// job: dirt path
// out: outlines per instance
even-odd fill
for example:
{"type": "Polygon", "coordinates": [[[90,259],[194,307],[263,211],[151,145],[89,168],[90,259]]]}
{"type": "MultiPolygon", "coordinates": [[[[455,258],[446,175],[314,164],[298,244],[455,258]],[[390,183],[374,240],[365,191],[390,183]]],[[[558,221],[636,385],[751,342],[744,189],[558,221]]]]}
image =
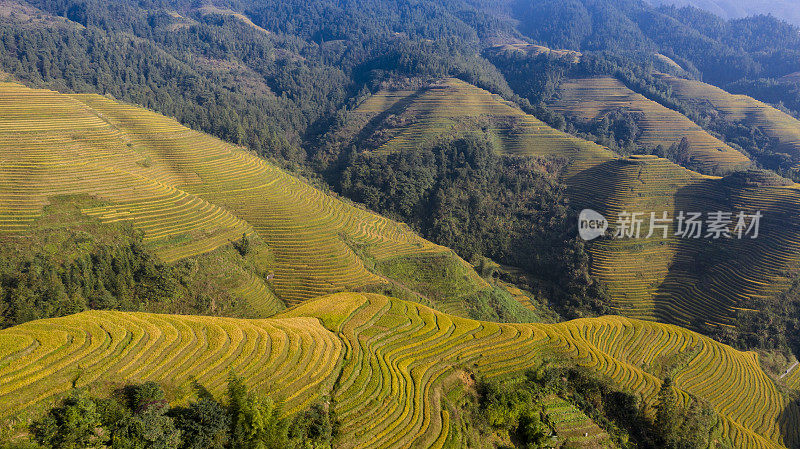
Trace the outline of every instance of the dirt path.
{"type": "Polygon", "coordinates": [[[800,362],[796,362],[791,366],[790,366],[784,374],[779,377],[779,379],[783,379],[789,375],[800,363],[800,362]]]}

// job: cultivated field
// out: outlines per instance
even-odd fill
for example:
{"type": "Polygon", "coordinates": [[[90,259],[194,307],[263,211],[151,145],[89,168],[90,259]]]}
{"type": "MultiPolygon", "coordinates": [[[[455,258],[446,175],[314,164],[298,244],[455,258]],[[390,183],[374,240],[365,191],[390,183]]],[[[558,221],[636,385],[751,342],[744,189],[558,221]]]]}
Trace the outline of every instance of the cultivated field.
{"type": "Polygon", "coordinates": [[[689,141],[691,158],[706,172],[725,173],[750,165],[749,159],[743,154],[711,135],[679,112],[669,109],[631,90],[615,78],[604,76],[590,78],[570,79],[562,82],[554,100],[550,103],[553,109],[564,114],[586,120],[599,120],[608,113],[618,110],[630,112],[637,116],[636,122],[641,131],[636,144],[649,148],[654,148],[660,145],[667,148],[685,138],[689,141]]]}
{"type": "Polygon", "coordinates": [[[545,399],[544,404],[544,413],[548,421],[555,429],[559,442],[572,445],[571,447],[587,448],[614,447],[607,433],[576,407],[566,400],[557,396],[552,396],[545,399]]]}
{"type": "Polygon", "coordinates": [[[762,213],[758,239],[704,239],[686,239],[675,237],[675,220],[670,227],[667,240],[659,231],[651,239],[600,239],[589,245],[593,272],[606,281],[620,313],[633,317],[659,320],[689,326],[698,320],[718,324],[730,324],[735,310],[751,308],[752,299],[775,294],[785,289],[800,264],[800,218],[795,212],[800,205],[800,191],[793,187],[749,187],[733,185],[724,179],[701,176],[663,159],[652,157],[636,157],[610,161],[583,172],[570,179],[578,205],[594,208],[607,217],[614,228],[620,211],[644,212],[641,238],[647,236],[651,211],[660,217],[664,210],[673,219],[681,212],[731,212],[762,213]]]}
{"type": "Polygon", "coordinates": [[[442,136],[467,129],[483,128],[490,136],[501,153],[511,155],[559,155],[568,157],[601,159],[611,157],[612,153],[599,145],[579,139],[554,129],[498,96],[457,79],[445,79],[433,85],[416,90],[384,90],[368,98],[355,110],[355,114],[363,116],[360,121],[371,121],[366,129],[379,128],[380,132],[374,137],[375,151],[384,152],[410,150],[434,141],[442,136]]]}
{"type": "MultiPolygon", "coordinates": [[[[366,130],[375,130],[371,141],[378,151],[409,151],[452,130],[480,127],[491,131],[497,138],[497,148],[505,154],[566,157],[571,161],[564,176],[570,198],[576,209],[591,208],[604,214],[615,228],[618,214],[623,211],[643,212],[645,220],[642,237],[647,235],[650,212],[675,218],[679,212],[763,212],[759,239],[713,243],[674,238],[675,227],[670,227],[668,239],[596,240],[588,245],[592,272],[607,284],[617,311],[629,317],[664,321],[689,326],[701,321],[716,324],[730,324],[737,308],[749,308],[752,299],[767,296],[782,290],[800,265],[800,218],[790,212],[800,207],[800,190],[792,187],[753,187],[733,186],[720,178],[700,175],[664,159],[651,156],[619,157],[606,148],[557,131],[488,92],[458,80],[446,79],[428,88],[402,91],[384,90],[367,99],[356,109],[366,130]]],[[[685,117],[629,91],[616,80],[597,78],[588,80],[582,89],[600,97],[576,105],[594,115],[611,107],[600,104],[614,100],[618,106],[636,107],[651,114],[660,109],[668,125],[653,121],[645,134],[655,139],[669,136],[684,125],[695,142],[719,142],[685,117]]],[[[730,150],[710,152],[718,163],[734,167],[744,156],[724,145],[730,150]]],[[[577,95],[577,85],[571,90],[577,95]]]]}
{"type": "Polygon", "coordinates": [[[335,398],[346,447],[440,447],[461,442],[461,426],[452,421],[458,417],[443,398],[443,384],[452,381],[455,372],[466,370],[492,378],[520,373],[545,361],[575,363],[610,377],[620,387],[639,394],[648,404],[652,404],[664,375],[672,373],[682,401],[688,393],[708,402],[719,415],[714,436],[734,447],[765,448],[790,447],[800,441],[797,410],[760,368],[756,357],[678,327],[617,317],[586,319],[551,325],[501,324],[475,321],[444,314],[420,305],[371,294],[342,293],[310,301],[269,320],[244,320],[107,312],[87,312],[63,318],[37,321],[0,331],[0,412],[5,419],[13,412],[50,402],[53,394],[68,390],[72,384],[102,388],[107,381],[132,382],[148,379],[167,382],[173,392],[189,392],[190,374],[217,394],[223,390],[228,365],[259,390],[286,399],[288,412],[329,393],[335,398]]]}
{"type": "Polygon", "coordinates": [[[698,81],[682,79],[663,74],[660,78],[671,86],[676,97],[687,102],[708,106],[721,113],[724,118],[733,122],[738,122],[757,127],[766,135],[778,141],[778,151],[792,156],[794,160],[800,163],[800,121],[789,115],[773,107],[745,95],[734,95],[714,86],[698,81]]]}
{"type": "MultiPolygon", "coordinates": [[[[128,221],[145,233],[145,239],[167,262],[206,253],[240,238],[243,233],[257,233],[270,249],[274,275],[271,284],[280,297],[292,304],[326,293],[388,283],[373,267],[381,261],[407,257],[445,257],[444,265],[467,266],[448,250],[418,237],[410,228],[339,200],[242,149],[179,125],[176,121],[138,107],[126,105],[98,95],[64,95],[45,90],[30,89],[13,83],[0,83],[0,116],[5,117],[0,127],[0,235],[22,235],[54,195],[82,194],[94,197],[101,205],[84,209],[84,213],[106,222],[128,221]]],[[[472,291],[487,287],[478,276],[464,279],[472,291]]],[[[241,285],[241,289],[264,289],[264,284],[241,285]]]]}

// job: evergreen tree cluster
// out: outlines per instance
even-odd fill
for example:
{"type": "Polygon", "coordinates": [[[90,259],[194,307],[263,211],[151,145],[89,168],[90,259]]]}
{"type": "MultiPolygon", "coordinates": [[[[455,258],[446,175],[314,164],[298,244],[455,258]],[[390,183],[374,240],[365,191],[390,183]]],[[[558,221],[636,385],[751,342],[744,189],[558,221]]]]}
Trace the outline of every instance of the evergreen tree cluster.
{"type": "Polygon", "coordinates": [[[558,180],[564,165],[564,160],[499,156],[485,135],[468,134],[463,136],[446,137],[429,147],[383,155],[354,153],[339,178],[338,185],[343,193],[375,210],[409,223],[428,239],[452,248],[465,259],[472,260],[488,257],[504,264],[520,267],[533,278],[540,281],[539,289],[545,290],[552,303],[565,315],[570,316],[603,312],[604,293],[600,285],[589,276],[588,256],[574,226],[577,213],[570,206],[562,184],[558,180]]]}
{"type": "Polygon", "coordinates": [[[637,396],[615,388],[610,381],[584,369],[543,366],[527,372],[521,377],[502,380],[479,379],[475,389],[475,398],[465,406],[469,419],[484,439],[493,434],[508,435],[514,447],[529,449],[554,447],[557,430],[545,412],[544,403],[554,396],[561,398],[582,412],[609,435],[616,448],[703,449],[709,446],[714,437],[712,432],[717,418],[709,406],[691,397],[687,407],[678,404],[676,391],[670,378],[665,378],[655,404],[655,413],[651,414],[637,396]]]}
{"type": "Polygon", "coordinates": [[[11,448],[84,449],[89,448],[136,449],[330,449],[336,437],[338,423],[329,403],[317,404],[293,416],[285,417],[280,405],[270,398],[248,390],[240,378],[233,376],[229,380],[227,402],[221,402],[201,386],[195,385],[197,399],[184,406],[170,407],[163,388],[155,382],[128,385],[115,391],[110,397],[94,397],[84,390],[77,389],[30,426],[33,442],[7,446],[11,448]]]}

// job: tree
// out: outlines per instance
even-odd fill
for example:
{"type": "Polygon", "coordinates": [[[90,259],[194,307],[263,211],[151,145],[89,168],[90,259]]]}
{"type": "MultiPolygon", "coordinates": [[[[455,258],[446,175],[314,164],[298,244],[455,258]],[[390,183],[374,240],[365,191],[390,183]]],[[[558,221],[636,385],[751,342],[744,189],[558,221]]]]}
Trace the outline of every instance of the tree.
{"type": "Polygon", "coordinates": [[[209,395],[196,402],[191,403],[188,407],[174,410],[171,414],[175,415],[175,422],[177,429],[181,431],[183,439],[182,449],[222,449],[226,447],[231,419],[225,407],[209,395]]]}
{"type": "Polygon", "coordinates": [[[524,410],[519,419],[518,434],[526,449],[537,449],[543,447],[548,447],[548,442],[550,434],[550,430],[546,423],[542,421],[540,412],[529,408],[524,410]]]}
{"type": "Polygon", "coordinates": [[[172,449],[180,446],[181,440],[180,430],[176,428],[173,418],[166,415],[168,408],[163,389],[152,381],[139,385],[130,386],[125,389],[129,407],[133,413],[124,417],[117,424],[112,437],[112,448],[117,449],[172,449]]]}
{"type": "Polygon", "coordinates": [[[243,257],[248,255],[251,249],[250,240],[246,233],[243,233],[241,239],[233,243],[235,248],[243,257]]]}
{"type": "Polygon", "coordinates": [[[232,449],[284,449],[289,445],[288,434],[288,423],[281,415],[279,406],[270,398],[263,398],[253,393],[247,393],[246,388],[241,379],[233,375],[230,379],[228,388],[230,400],[229,408],[231,419],[231,430],[230,441],[232,449]]]}
{"type": "Polygon", "coordinates": [[[62,406],[52,409],[43,417],[31,424],[31,431],[35,439],[39,444],[56,449],[77,449],[102,447],[106,440],[101,424],[101,417],[97,410],[95,402],[82,390],[75,390],[64,400],[62,406]]]}
{"type": "Polygon", "coordinates": [[[331,410],[331,404],[326,403],[324,404],[316,404],[304,412],[299,413],[293,420],[289,430],[289,436],[292,443],[304,449],[330,449],[337,432],[337,424],[335,416],[331,410]]]}
{"type": "Polygon", "coordinates": [[[663,380],[661,388],[658,394],[658,403],[656,406],[655,428],[659,431],[663,443],[665,447],[673,447],[678,441],[679,413],[676,396],[673,386],[673,381],[669,376],[663,380]]]}

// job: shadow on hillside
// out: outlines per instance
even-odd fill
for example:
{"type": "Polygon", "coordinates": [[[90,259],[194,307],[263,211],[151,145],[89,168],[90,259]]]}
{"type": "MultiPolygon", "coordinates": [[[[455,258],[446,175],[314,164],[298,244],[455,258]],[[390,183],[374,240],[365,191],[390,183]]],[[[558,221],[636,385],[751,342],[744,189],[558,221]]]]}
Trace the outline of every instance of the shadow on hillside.
{"type": "MultiPolygon", "coordinates": [[[[785,242],[800,238],[800,214],[796,213],[800,195],[796,192],[772,196],[767,188],[755,191],[732,185],[724,180],[705,179],[677,190],[673,219],[681,212],[701,212],[705,213],[719,211],[732,212],[734,226],[736,221],[735,216],[740,210],[748,214],[759,211],[763,214],[759,228],[759,235],[756,239],[746,238],[714,239],[706,238],[705,222],[702,238],[678,240],[674,256],[667,275],[655,293],[656,315],[660,321],[676,324],[715,337],[714,333],[725,329],[710,326],[706,323],[735,324],[735,308],[754,308],[752,298],[760,291],[788,273],[790,266],[779,262],[780,253],[793,251],[785,242]]],[[[800,403],[796,400],[781,412],[778,424],[782,437],[789,448],[800,448],[800,403]]]]}
{"type": "Polygon", "coordinates": [[[420,96],[427,92],[428,88],[422,88],[417,90],[413,93],[397,101],[390,107],[371,118],[365,125],[355,136],[351,142],[359,148],[364,148],[361,144],[371,135],[377,130],[385,125],[385,121],[390,117],[394,115],[399,115],[420,98],[420,96]]]}
{"type": "MultiPolygon", "coordinates": [[[[347,147],[358,149],[358,151],[373,150],[377,148],[371,148],[364,142],[385,124],[386,120],[391,116],[400,114],[426,92],[427,88],[422,88],[417,90],[408,96],[397,101],[390,107],[380,112],[369,119],[363,127],[356,131],[346,144],[347,147]]],[[[326,174],[328,181],[336,185],[338,181],[335,177],[348,165],[351,155],[349,151],[340,151],[334,158],[333,169],[328,171],[326,174]]]]}
{"type": "Polygon", "coordinates": [[[733,213],[731,228],[737,223],[735,216],[741,211],[751,215],[757,211],[762,213],[758,237],[710,239],[706,237],[707,226],[704,222],[703,237],[695,239],[680,239],[667,276],[657,291],[656,300],[659,319],[699,330],[705,322],[733,324],[734,316],[733,308],[753,308],[752,299],[785,277],[791,267],[781,258],[797,249],[789,247],[800,235],[800,215],[796,211],[800,196],[797,192],[783,190],[780,195],[772,195],[778,191],[765,188],[755,191],[732,185],[723,180],[705,179],[677,191],[673,218],[680,212],[703,212],[705,220],[707,213],[720,211],[733,213]]]}
{"type": "Polygon", "coordinates": [[[566,179],[566,183],[573,208],[578,210],[586,208],[595,210],[608,218],[609,209],[607,205],[610,199],[618,193],[618,189],[625,177],[620,168],[631,163],[623,159],[611,159],[576,173],[566,179]]]}
{"type": "Polygon", "coordinates": [[[706,320],[718,320],[729,321],[732,317],[727,311],[734,303],[724,296],[706,300],[699,300],[700,293],[707,293],[715,290],[718,274],[730,269],[729,264],[737,265],[735,249],[727,240],[706,238],[706,225],[705,220],[708,212],[721,211],[730,212],[726,192],[712,179],[703,179],[698,182],[675,190],[674,210],[667,211],[673,220],[673,227],[670,232],[674,234],[677,230],[679,213],[702,213],[703,225],[700,238],[680,238],[673,241],[674,253],[663,282],[657,287],[653,298],[655,305],[655,315],[661,321],[698,330],[700,324],[706,320]]]}
{"type": "Polygon", "coordinates": [[[779,419],[779,426],[784,443],[789,449],[800,449],[800,399],[794,399],[781,413],[779,419]]]}

